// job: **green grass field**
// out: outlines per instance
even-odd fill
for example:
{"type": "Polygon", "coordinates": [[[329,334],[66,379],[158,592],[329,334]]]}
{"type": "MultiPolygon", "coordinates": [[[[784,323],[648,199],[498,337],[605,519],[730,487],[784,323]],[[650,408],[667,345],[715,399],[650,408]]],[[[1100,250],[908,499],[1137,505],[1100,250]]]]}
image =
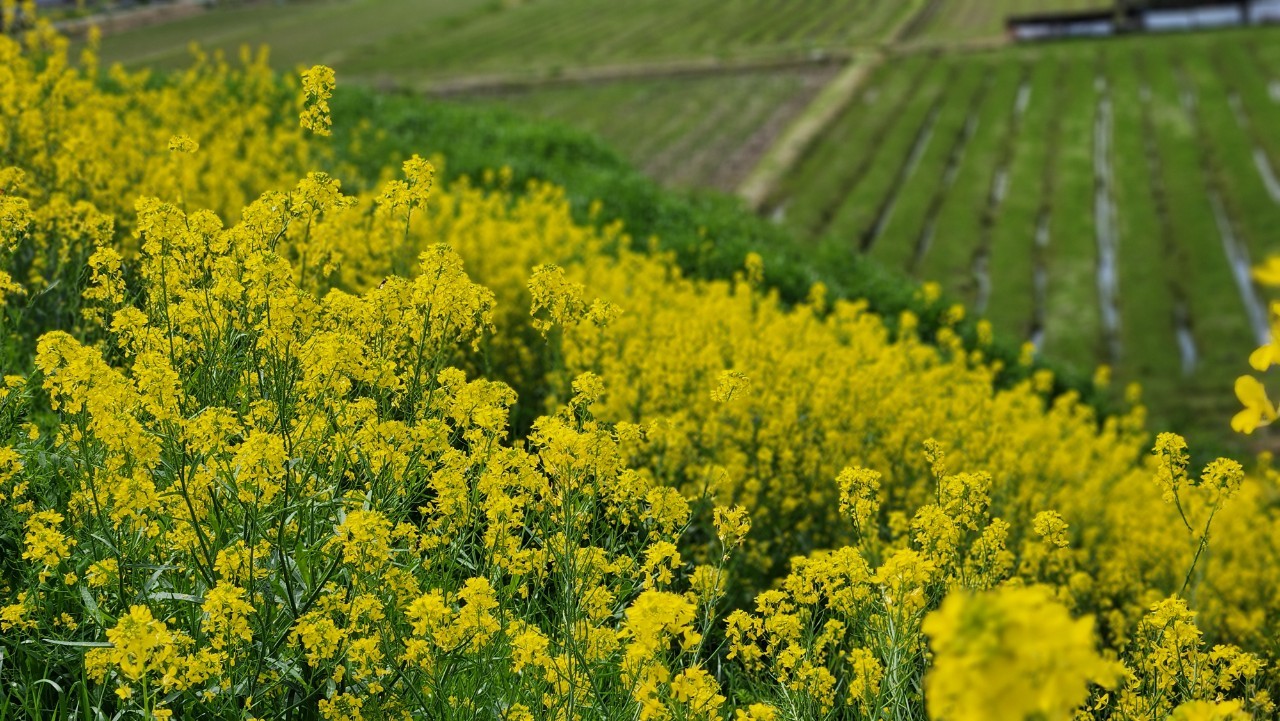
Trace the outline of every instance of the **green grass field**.
{"type": "Polygon", "coordinates": [[[916,3],[867,0],[631,0],[622,4],[600,0],[540,0],[536,2],[496,2],[492,0],[317,0],[307,3],[267,4],[217,11],[159,27],[117,34],[103,40],[105,60],[172,68],[185,62],[191,41],[233,54],[242,45],[270,44],[276,66],[289,69],[298,64],[327,63],[349,78],[390,80],[415,87],[433,78],[481,74],[542,75],[573,67],[698,58],[748,58],[803,54],[878,41],[907,16],[916,3]]]}
{"type": "Polygon", "coordinates": [[[240,46],[269,46],[274,67],[289,71],[299,65],[334,64],[355,48],[384,44],[408,27],[428,26],[446,29],[451,22],[483,12],[490,3],[485,0],[309,0],[305,2],[268,2],[223,8],[169,23],[106,36],[101,43],[104,62],[119,62],[132,66],[146,65],[163,69],[183,68],[189,61],[192,42],[210,50],[220,50],[235,58],[240,46]]]}
{"type": "Polygon", "coordinates": [[[1158,413],[1182,423],[1224,423],[1234,403],[1230,388],[1257,339],[1257,314],[1265,300],[1244,273],[1246,265],[1280,249],[1280,202],[1265,176],[1280,167],[1278,67],[1279,30],[1270,29],[1021,47],[982,53],[900,56],[885,64],[851,107],[786,181],[773,210],[802,235],[868,254],[890,268],[942,283],[950,292],[987,314],[1002,333],[1035,339],[1045,355],[1085,370],[1097,363],[1112,363],[1120,380],[1142,380],[1158,413]]]}
{"type": "Polygon", "coordinates": [[[535,89],[469,100],[477,104],[501,106],[534,118],[562,121],[598,135],[653,178],[676,187],[708,187],[731,192],[757,161],[779,131],[801,111],[834,73],[833,67],[697,77],[673,77],[535,89]]]}

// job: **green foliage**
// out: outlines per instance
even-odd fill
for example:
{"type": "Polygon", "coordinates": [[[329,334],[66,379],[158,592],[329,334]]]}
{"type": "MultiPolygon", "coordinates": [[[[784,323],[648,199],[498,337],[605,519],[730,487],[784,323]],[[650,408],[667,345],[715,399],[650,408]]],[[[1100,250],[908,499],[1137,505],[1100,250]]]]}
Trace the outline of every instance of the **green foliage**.
{"type": "MultiPolygon", "coordinates": [[[[820,281],[833,297],[866,299],[871,309],[891,320],[908,310],[919,316],[922,336],[932,338],[948,305],[924,302],[917,283],[838,242],[806,243],[789,229],[752,214],[734,197],[710,191],[688,192],[669,190],[643,175],[596,138],[558,123],[532,123],[510,112],[431,101],[405,94],[381,94],[366,89],[340,87],[332,102],[338,161],[353,163],[363,178],[375,178],[389,157],[396,160],[414,153],[448,153],[443,173],[447,180],[465,176],[480,178],[500,160],[511,170],[513,187],[521,187],[531,179],[547,180],[566,189],[580,221],[588,219],[593,202],[603,202],[603,221],[621,220],[636,244],[645,247],[655,237],[663,250],[674,252],[684,273],[699,278],[727,278],[740,271],[748,252],[763,257],[767,282],[787,304],[802,301],[820,281]],[[362,117],[378,117],[381,131],[375,138],[355,129],[362,117]],[[355,136],[360,136],[359,153],[347,153],[355,136]]],[[[1111,399],[1096,390],[1086,375],[1040,362],[1034,367],[1054,369],[1059,392],[1074,390],[1106,411],[1111,399]]],[[[1004,382],[1013,382],[1026,376],[1027,369],[1019,364],[1020,345],[1011,339],[998,339],[986,353],[1005,362],[1004,382]]],[[[959,326],[970,348],[976,344],[976,324],[969,320],[959,326]]]]}

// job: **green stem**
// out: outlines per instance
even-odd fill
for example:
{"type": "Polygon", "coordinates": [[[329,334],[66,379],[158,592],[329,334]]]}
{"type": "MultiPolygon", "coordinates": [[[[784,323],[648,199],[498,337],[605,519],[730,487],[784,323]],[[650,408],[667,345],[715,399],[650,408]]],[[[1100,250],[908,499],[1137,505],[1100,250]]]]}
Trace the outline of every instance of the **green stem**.
{"type": "Polygon", "coordinates": [[[1208,546],[1209,534],[1210,527],[1214,517],[1219,509],[1221,505],[1215,504],[1207,520],[1191,565],[1187,573],[1178,595],[1184,595],[1189,585],[1197,564],[1201,556],[1208,546]]]}

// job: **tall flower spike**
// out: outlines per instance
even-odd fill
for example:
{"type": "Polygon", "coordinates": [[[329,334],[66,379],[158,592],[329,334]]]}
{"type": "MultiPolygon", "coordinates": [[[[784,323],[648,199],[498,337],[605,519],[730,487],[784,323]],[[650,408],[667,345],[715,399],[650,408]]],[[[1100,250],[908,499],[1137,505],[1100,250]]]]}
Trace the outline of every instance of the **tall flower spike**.
{"type": "Polygon", "coordinates": [[[302,110],[300,116],[301,127],[321,136],[329,136],[332,123],[328,101],[336,84],[334,71],[325,65],[316,65],[302,73],[302,110]]]}

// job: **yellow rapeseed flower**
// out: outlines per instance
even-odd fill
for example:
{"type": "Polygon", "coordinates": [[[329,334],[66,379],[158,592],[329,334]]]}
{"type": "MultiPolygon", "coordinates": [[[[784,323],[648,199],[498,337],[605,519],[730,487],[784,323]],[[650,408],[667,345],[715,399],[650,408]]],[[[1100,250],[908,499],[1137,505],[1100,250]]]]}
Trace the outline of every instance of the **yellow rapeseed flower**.
{"type": "Polygon", "coordinates": [[[1238,433],[1250,434],[1259,427],[1272,423],[1277,417],[1277,410],[1268,397],[1265,387],[1254,377],[1245,375],[1238,378],[1235,383],[1235,392],[1238,399],[1245,407],[1231,419],[1231,428],[1238,433]]]}
{"type": "Polygon", "coordinates": [[[934,662],[926,677],[926,692],[930,717],[938,721],[986,721],[990,719],[1069,721],[1089,697],[1090,683],[1113,684],[1117,678],[1116,667],[1097,654],[1092,618],[1073,619],[1064,606],[1054,600],[1051,591],[1042,587],[1008,587],[976,595],[955,591],[923,623],[934,653],[934,662]]]}
{"type": "Polygon", "coordinates": [[[332,96],[336,83],[333,69],[323,65],[315,65],[301,74],[303,95],[301,101],[300,126],[318,135],[330,136],[332,123],[328,101],[332,96]]]}

